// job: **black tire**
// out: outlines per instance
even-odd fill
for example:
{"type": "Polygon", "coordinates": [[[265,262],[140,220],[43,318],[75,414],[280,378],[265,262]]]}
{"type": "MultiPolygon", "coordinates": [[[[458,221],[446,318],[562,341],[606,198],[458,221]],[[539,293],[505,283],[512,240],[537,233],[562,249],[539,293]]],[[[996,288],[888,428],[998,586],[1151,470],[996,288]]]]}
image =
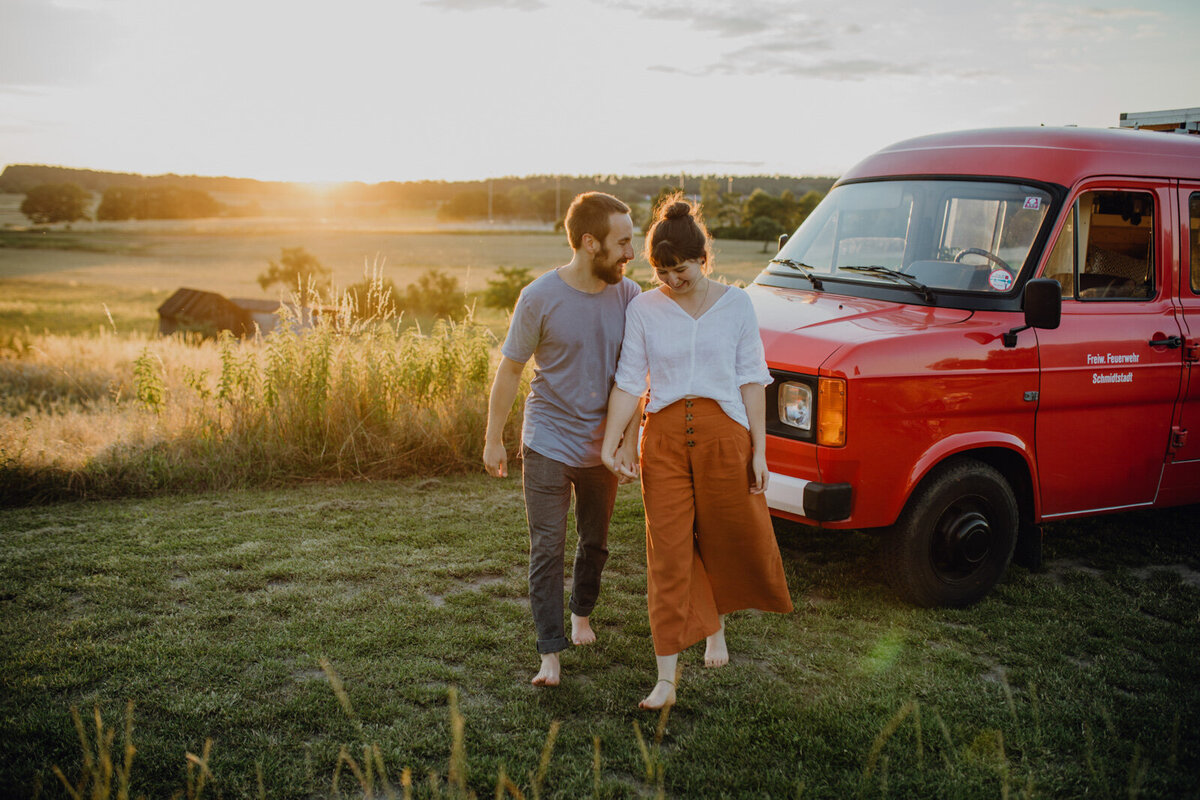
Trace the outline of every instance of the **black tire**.
{"type": "Polygon", "coordinates": [[[882,550],[890,584],[904,600],[921,607],[947,606],[966,607],[984,597],[1002,577],[1011,561],[1018,534],[1018,508],[1012,488],[1001,474],[991,466],[975,460],[961,460],[939,467],[920,484],[894,526],[887,533],[882,550]]]}

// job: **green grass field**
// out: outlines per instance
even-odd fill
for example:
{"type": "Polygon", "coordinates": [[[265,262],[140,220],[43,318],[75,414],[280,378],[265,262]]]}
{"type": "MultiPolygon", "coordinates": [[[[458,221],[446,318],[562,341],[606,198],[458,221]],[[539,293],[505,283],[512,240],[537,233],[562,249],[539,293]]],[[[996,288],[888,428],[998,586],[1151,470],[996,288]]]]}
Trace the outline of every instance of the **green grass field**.
{"type": "MultiPolygon", "coordinates": [[[[69,708],[78,706],[91,731],[94,706],[120,732],[127,700],[134,702],[131,796],[166,797],[187,787],[186,753],[200,755],[211,738],[211,797],[258,796],[258,773],[270,798],[329,797],[341,747],[361,762],[364,745],[376,745],[393,787],[410,767],[419,796],[445,796],[453,734],[449,705],[453,688],[464,720],[465,784],[480,797],[492,797],[501,769],[530,797],[546,734],[561,722],[541,794],[547,797],[654,797],[659,778],[648,777],[633,725],[651,742],[658,717],[635,709],[655,674],[646,614],[641,504],[632,486],[620,492],[603,595],[594,617],[600,642],[564,653],[565,683],[550,691],[529,686],[537,662],[525,593],[526,535],[518,482],[477,476],[212,494],[0,511],[1,682],[0,786],[6,796],[63,796],[53,766],[75,782],[84,770],[69,708]],[[340,702],[321,658],[344,683],[348,706],[340,702]],[[437,773],[442,795],[431,792],[428,773],[437,773]]],[[[882,584],[871,537],[790,527],[779,535],[796,610],[787,616],[743,612],[729,617],[730,666],[705,671],[700,646],[685,654],[679,698],[657,749],[665,797],[1192,797],[1200,790],[1200,693],[1194,656],[1200,647],[1200,560],[1193,541],[1194,508],[1047,527],[1047,569],[1034,574],[1018,567],[983,603],[967,610],[918,610],[899,604],[882,584]]],[[[343,766],[341,789],[359,798],[365,791],[343,766]]]]}

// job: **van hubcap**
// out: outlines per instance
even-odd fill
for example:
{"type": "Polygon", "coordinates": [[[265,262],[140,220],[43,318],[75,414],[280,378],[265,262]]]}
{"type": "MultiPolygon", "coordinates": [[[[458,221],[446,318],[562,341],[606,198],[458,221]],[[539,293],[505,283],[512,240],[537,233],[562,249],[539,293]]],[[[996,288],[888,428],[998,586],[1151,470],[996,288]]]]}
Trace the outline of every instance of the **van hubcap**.
{"type": "Polygon", "coordinates": [[[935,569],[942,578],[948,580],[960,580],[968,577],[985,563],[991,550],[992,530],[987,515],[972,503],[968,506],[955,505],[945,511],[934,533],[931,555],[935,569]]]}

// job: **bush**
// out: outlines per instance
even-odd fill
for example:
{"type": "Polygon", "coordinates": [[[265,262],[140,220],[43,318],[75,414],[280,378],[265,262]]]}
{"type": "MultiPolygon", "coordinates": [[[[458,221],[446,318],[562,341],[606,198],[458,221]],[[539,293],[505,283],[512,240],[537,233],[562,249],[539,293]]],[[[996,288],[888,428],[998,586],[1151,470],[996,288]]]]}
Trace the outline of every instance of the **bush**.
{"type": "Polygon", "coordinates": [[[468,314],[466,295],[462,289],[457,278],[436,269],[430,269],[421,276],[417,282],[406,287],[403,299],[403,309],[411,313],[429,315],[454,320],[464,320],[468,314]]]}
{"type": "Polygon", "coordinates": [[[528,268],[518,268],[498,267],[500,278],[487,280],[488,287],[483,294],[483,302],[485,306],[505,310],[513,309],[522,289],[532,281],[534,276],[528,268]]]}

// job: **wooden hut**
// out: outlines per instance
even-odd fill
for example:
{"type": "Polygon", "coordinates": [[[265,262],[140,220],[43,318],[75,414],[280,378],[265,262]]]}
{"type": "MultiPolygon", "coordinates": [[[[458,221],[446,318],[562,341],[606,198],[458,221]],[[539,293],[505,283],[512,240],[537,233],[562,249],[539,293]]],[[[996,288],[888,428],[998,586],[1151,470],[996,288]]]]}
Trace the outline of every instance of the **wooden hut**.
{"type": "Polygon", "coordinates": [[[254,332],[254,320],[252,312],[242,308],[220,294],[191,288],[180,288],[158,307],[160,334],[167,335],[178,332],[194,332],[206,336],[215,336],[226,329],[239,337],[251,336],[254,332]]]}

